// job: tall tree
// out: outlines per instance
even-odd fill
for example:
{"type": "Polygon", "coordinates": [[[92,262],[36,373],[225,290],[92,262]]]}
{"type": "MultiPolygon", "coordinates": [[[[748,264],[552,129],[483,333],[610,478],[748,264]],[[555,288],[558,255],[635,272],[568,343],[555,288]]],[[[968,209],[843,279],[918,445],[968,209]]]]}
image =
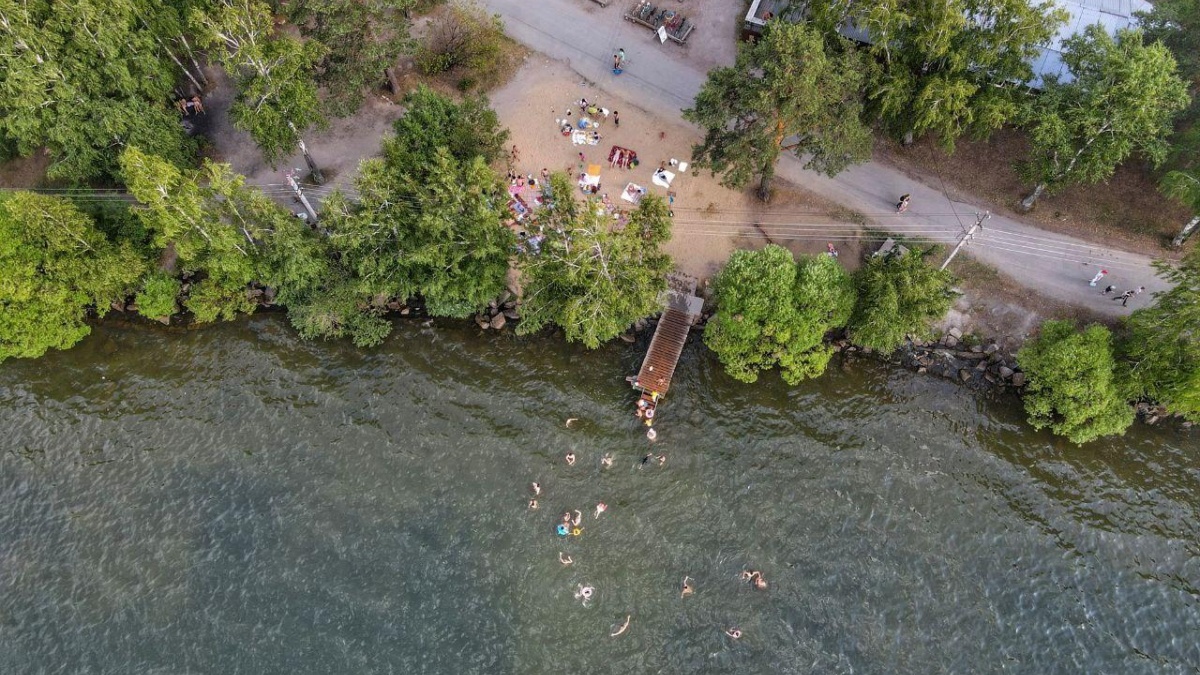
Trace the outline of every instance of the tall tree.
{"type": "Polygon", "coordinates": [[[1180,73],[1185,79],[1195,82],[1200,76],[1200,0],[1156,0],[1149,12],[1138,14],[1139,26],[1144,30],[1146,42],[1161,42],[1169,48],[1175,56],[1180,73]]]}
{"type": "Polygon", "coordinates": [[[1074,183],[1093,183],[1109,178],[1117,166],[1136,151],[1156,165],[1166,158],[1169,148],[1166,141],[1174,116],[1188,105],[1187,85],[1177,76],[1175,60],[1161,43],[1145,45],[1139,30],[1121,30],[1114,39],[1098,24],[1067,40],[1064,60],[1074,80],[1066,83],[1048,80],[1042,93],[1027,107],[1026,118],[1031,140],[1030,159],[1021,166],[1023,176],[1036,186],[1021,205],[1029,210],[1046,190],[1053,191],[1074,183]]]}
{"type": "Polygon", "coordinates": [[[301,135],[310,128],[326,125],[314,80],[316,64],[325,56],[326,48],[315,40],[302,41],[289,35],[274,34],[269,6],[258,0],[214,0],[210,11],[192,10],[191,23],[199,35],[199,42],[212,50],[217,60],[234,79],[238,92],[229,112],[235,126],[248,132],[262,151],[268,163],[273,165],[298,149],[303,155],[316,182],[324,180],[301,135]]]}
{"type": "Polygon", "coordinates": [[[499,159],[504,152],[509,132],[500,126],[497,114],[490,108],[486,97],[472,97],[456,102],[422,84],[405,96],[402,103],[406,113],[394,123],[395,136],[385,141],[384,155],[389,165],[417,178],[429,158],[439,148],[446,148],[453,158],[461,162],[479,156],[489,165],[499,159]]]}
{"type": "Polygon", "coordinates": [[[927,264],[922,253],[913,251],[907,253],[873,257],[855,274],[859,300],[848,326],[851,339],[857,344],[884,352],[890,352],[900,347],[908,335],[920,336],[928,333],[931,321],[941,318],[953,303],[953,294],[950,288],[952,276],[927,264]]]}
{"type": "Polygon", "coordinates": [[[1040,334],[1018,352],[1017,360],[1029,380],[1022,397],[1029,422],[1036,428],[1047,428],[1079,445],[1106,435],[1123,434],[1135,417],[1132,409],[1118,393],[1114,378],[1115,364],[1110,330],[1095,324],[1080,332],[1068,321],[1047,321],[1041,325],[1040,334]]]}
{"type": "Polygon", "coordinates": [[[1127,337],[1122,343],[1121,381],[1128,387],[1127,398],[1153,400],[1194,422],[1200,422],[1200,284],[1200,249],[1192,249],[1177,267],[1158,262],[1159,273],[1171,286],[1170,290],[1157,294],[1153,305],[1135,311],[1127,320],[1127,337]]]}
{"type": "Polygon", "coordinates": [[[194,156],[194,143],[185,135],[172,102],[176,71],[152,31],[146,30],[143,21],[163,8],[130,0],[53,2],[49,0],[0,0],[0,135],[14,142],[22,155],[29,155],[45,145],[54,159],[47,172],[53,178],[79,182],[116,176],[119,148],[133,141],[182,167],[194,156]]]}
{"type": "Polygon", "coordinates": [[[760,372],[778,366],[785,381],[791,384],[823,374],[833,350],[822,341],[827,331],[845,325],[853,308],[855,292],[851,278],[835,260],[827,256],[803,259],[798,264],[786,248],[770,245],[759,251],[738,250],[734,253],[726,265],[713,281],[717,310],[705,327],[704,338],[707,345],[716,352],[729,375],[743,382],[756,382],[760,372]]]}
{"type": "Polygon", "coordinates": [[[89,217],[66,200],[19,191],[0,200],[0,361],[10,357],[31,358],[40,356],[50,349],[67,349],[91,332],[84,320],[90,307],[101,315],[108,311],[111,302],[125,298],[148,265],[127,246],[114,246],[97,230],[89,217]]]}
{"type": "Polygon", "coordinates": [[[316,40],[328,49],[317,65],[316,82],[325,89],[325,100],[332,114],[339,116],[353,114],[363,104],[365,92],[380,83],[388,82],[387,70],[394,65],[401,54],[411,51],[407,13],[414,5],[414,0],[290,0],[280,4],[291,22],[297,25],[307,39],[316,40]]]}
{"type": "Polygon", "coordinates": [[[849,24],[865,30],[871,43],[867,50],[879,67],[873,71],[869,89],[872,111],[881,117],[890,133],[907,143],[927,133],[935,134],[945,148],[952,151],[956,140],[967,132],[983,135],[1017,116],[1021,86],[1033,78],[1030,64],[1069,16],[1051,0],[892,0],[868,3],[853,3],[840,0],[815,0],[808,4],[815,23],[831,41],[837,40],[838,28],[849,24]]]}
{"type": "Polygon", "coordinates": [[[1160,188],[1165,195],[1178,201],[1191,210],[1193,216],[1183,226],[1172,242],[1172,247],[1179,248],[1200,223],[1200,168],[1189,170],[1178,170],[1169,172],[1165,175],[1160,183],[1160,188]]]}
{"type": "Polygon", "coordinates": [[[657,296],[666,289],[666,275],[673,263],[660,247],[669,237],[669,216],[666,202],[655,195],[646,195],[623,228],[615,228],[609,219],[590,206],[581,208],[565,175],[553,173],[550,184],[551,201],[543,219],[544,240],[536,247],[530,248],[520,259],[522,291],[520,334],[529,334],[551,324],[562,328],[568,341],[580,342],[589,348],[595,348],[620,334],[636,321],[657,312],[657,296]]]}
{"type": "Polygon", "coordinates": [[[228,165],[206,162],[201,171],[181,171],[158,158],[130,147],[122,154],[121,163],[127,186],[141,204],[135,210],[147,229],[152,232],[155,245],[170,258],[174,257],[181,272],[193,277],[184,305],[200,323],[233,318],[239,313],[253,311],[254,305],[247,292],[249,284],[258,279],[260,268],[259,245],[275,222],[292,217],[258,190],[245,185],[243,177],[234,173],[228,165]]]}
{"type": "Polygon", "coordinates": [[[760,40],[740,45],[735,66],[712,70],[693,107],[684,111],[684,118],[704,128],[705,139],[692,150],[696,166],[722,174],[722,185],[740,189],[756,177],[760,180],[758,194],[764,201],[769,199],[769,188],[779,156],[785,149],[799,156],[810,156],[804,167],[833,176],[849,166],[869,159],[871,144],[870,132],[860,119],[864,64],[851,51],[841,55],[827,53],[820,34],[805,25],[772,20],[760,40]]]}

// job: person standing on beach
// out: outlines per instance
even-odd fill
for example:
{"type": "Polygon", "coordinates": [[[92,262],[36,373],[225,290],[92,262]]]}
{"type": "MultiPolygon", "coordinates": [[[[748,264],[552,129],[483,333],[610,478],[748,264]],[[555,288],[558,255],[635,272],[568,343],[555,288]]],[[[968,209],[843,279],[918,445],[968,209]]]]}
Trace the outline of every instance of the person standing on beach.
{"type": "Polygon", "coordinates": [[[619,129],[619,112],[615,110],[613,111],[614,121],[614,126],[619,129]]]}

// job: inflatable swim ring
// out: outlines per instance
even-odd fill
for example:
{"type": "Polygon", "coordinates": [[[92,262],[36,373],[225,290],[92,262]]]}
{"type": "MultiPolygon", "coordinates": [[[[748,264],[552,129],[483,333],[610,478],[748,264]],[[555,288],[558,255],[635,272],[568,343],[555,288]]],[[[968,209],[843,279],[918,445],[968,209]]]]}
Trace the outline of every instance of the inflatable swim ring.
{"type": "Polygon", "coordinates": [[[569,528],[566,525],[559,523],[556,528],[556,532],[558,536],[567,536],[569,532],[569,528]]]}
{"type": "Polygon", "coordinates": [[[582,528],[577,527],[572,530],[571,534],[574,536],[580,536],[582,533],[582,528]]]}

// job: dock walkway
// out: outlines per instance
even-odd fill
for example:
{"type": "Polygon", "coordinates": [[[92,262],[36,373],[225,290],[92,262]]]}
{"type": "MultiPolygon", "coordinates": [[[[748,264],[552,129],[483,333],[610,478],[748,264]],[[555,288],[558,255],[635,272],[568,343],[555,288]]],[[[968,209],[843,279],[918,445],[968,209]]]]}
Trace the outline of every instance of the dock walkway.
{"type": "Polygon", "coordinates": [[[661,316],[638,375],[633,381],[633,387],[647,394],[655,395],[655,401],[664,397],[670,389],[672,377],[686,341],[690,328],[700,314],[703,302],[698,296],[670,291],[665,294],[665,309],[661,316]]]}

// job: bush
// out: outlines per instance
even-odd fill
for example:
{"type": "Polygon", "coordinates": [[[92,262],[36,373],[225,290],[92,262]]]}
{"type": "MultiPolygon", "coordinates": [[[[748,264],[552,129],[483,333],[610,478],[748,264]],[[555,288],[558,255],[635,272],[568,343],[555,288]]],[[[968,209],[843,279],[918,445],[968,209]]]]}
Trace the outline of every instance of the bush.
{"type": "Polygon", "coordinates": [[[156,272],[146,278],[140,291],[135,295],[135,300],[139,314],[148,318],[155,319],[173,315],[178,311],[177,301],[182,285],[178,279],[164,272],[156,272]]]}
{"type": "Polygon", "coordinates": [[[1107,435],[1122,434],[1131,425],[1134,418],[1133,410],[1118,393],[1114,376],[1115,362],[1110,331],[1103,326],[1093,325],[1079,333],[1069,321],[1047,321],[1042,325],[1040,335],[1018,352],[1017,359],[1029,380],[1023,398],[1029,421],[1035,428],[1049,428],[1054,433],[1079,444],[1107,435]]]}
{"type": "Polygon", "coordinates": [[[460,82],[467,81],[473,84],[494,82],[507,63],[505,48],[507,38],[504,33],[504,26],[498,15],[490,15],[480,6],[472,2],[455,2],[437,14],[429,24],[426,34],[415,56],[416,67],[423,74],[429,76],[462,71],[472,73],[474,77],[464,77],[460,82]]]}

